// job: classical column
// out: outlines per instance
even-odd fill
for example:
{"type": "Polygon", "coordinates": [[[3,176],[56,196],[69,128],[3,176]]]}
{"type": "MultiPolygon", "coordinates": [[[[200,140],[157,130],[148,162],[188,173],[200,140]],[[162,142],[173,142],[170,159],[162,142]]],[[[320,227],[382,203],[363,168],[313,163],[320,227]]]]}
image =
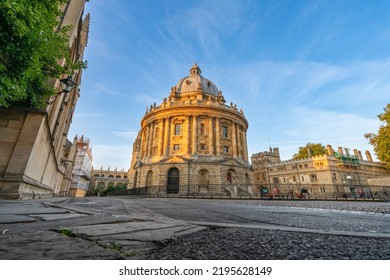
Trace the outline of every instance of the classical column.
{"type": "Polygon", "coordinates": [[[213,130],[213,117],[211,116],[209,116],[209,154],[212,155],[214,154],[214,147],[213,130]]]}
{"type": "Polygon", "coordinates": [[[185,136],[186,141],[185,146],[186,144],[185,148],[185,152],[186,154],[190,154],[190,115],[187,115],[186,118],[186,138],[185,136]]]}
{"type": "Polygon", "coordinates": [[[159,126],[159,139],[158,152],[158,156],[162,156],[163,154],[164,137],[164,129],[165,119],[161,119],[159,126]]]}
{"type": "Polygon", "coordinates": [[[232,146],[233,158],[236,158],[237,156],[237,136],[236,129],[236,125],[233,121],[232,126],[232,146]]]}
{"type": "Polygon", "coordinates": [[[218,116],[216,119],[216,152],[217,156],[220,156],[221,154],[221,144],[220,139],[221,141],[220,124],[220,119],[218,116]]]}
{"type": "Polygon", "coordinates": [[[240,131],[240,127],[237,123],[236,125],[236,129],[237,141],[237,156],[238,158],[242,158],[242,153],[243,145],[240,131]]]}
{"type": "Polygon", "coordinates": [[[150,136],[149,138],[150,134],[150,129],[149,125],[150,127],[149,123],[146,127],[145,138],[145,151],[144,158],[147,158],[148,156],[149,142],[150,136]]]}
{"type": "Polygon", "coordinates": [[[144,138],[143,136],[143,132],[141,128],[140,139],[139,154],[139,159],[142,160],[143,158],[143,148],[142,150],[144,138]]]}
{"type": "Polygon", "coordinates": [[[193,135],[192,142],[192,153],[195,154],[199,151],[197,151],[198,143],[198,133],[197,116],[195,115],[193,115],[193,123],[192,121],[193,128],[192,137],[193,135]]]}
{"type": "Polygon", "coordinates": [[[153,122],[149,124],[150,131],[149,138],[148,155],[149,158],[152,157],[152,153],[153,141],[154,128],[154,124],[153,122]]]}
{"type": "Polygon", "coordinates": [[[246,131],[244,128],[243,134],[244,140],[243,138],[244,144],[244,160],[248,161],[248,153],[247,142],[246,131]]]}
{"type": "Polygon", "coordinates": [[[164,151],[164,155],[167,156],[169,155],[169,149],[170,143],[169,139],[170,135],[170,118],[169,116],[166,120],[165,118],[164,136],[164,146],[165,150],[164,151]]]}

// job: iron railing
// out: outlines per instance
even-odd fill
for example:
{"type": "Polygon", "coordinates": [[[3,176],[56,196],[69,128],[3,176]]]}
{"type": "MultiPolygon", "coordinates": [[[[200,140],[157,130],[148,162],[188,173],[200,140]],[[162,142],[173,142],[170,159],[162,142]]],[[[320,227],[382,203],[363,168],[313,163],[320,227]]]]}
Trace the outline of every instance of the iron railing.
{"type": "MultiPolygon", "coordinates": [[[[167,185],[154,185],[124,190],[110,191],[106,195],[133,195],[153,197],[188,197],[223,198],[244,198],[267,199],[287,199],[289,192],[293,192],[297,193],[303,189],[309,193],[311,200],[377,200],[390,201],[390,186],[347,185],[343,184],[339,186],[331,185],[319,185],[309,184],[293,185],[274,184],[257,186],[251,185],[234,185],[230,184],[218,185],[219,184],[210,185],[193,185],[179,186],[177,193],[171,193],[167,192],[167,185]]],[[[296,197],[294,199],[300,199],[296,197]]]]}

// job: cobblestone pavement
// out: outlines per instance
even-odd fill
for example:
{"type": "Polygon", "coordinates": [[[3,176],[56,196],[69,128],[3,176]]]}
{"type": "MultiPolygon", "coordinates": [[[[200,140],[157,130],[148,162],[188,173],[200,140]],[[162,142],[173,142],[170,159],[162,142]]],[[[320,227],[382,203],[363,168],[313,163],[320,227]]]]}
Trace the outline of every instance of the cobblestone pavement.
{"type": "Polygon", "coordinates": [[[203,260],[201,259],[216,260],[287,260],[293,259],[298,260],[317,260],[321,259],[326,260],[390,260],[390,238],[372,238],[362,237],[340,236],[328,234],[301,233],[273,230],[234,228],[215,228],[204,231],[172,239],[163,248],[157,249],[144,256],[139,259],[165,259],[169,260],[184,259],[203,260]]]}
{"type": "Polygon", "coordinates": [[[386,259],[390,259],[390,203],[359,201],[290,201],[268,200],[237,200],[183,199],[103,198],[91,197],[82,199],[68,198],[28,201],[0,201],[0,259],[211,259],[327,259],[386,259]],[[293,218],[287,215],[291,210],[299,212],[301,208],[306,213],[324,210],[326,214],[318,216],[293,218]],[[324,231],[322,223],[332,221],[333,213],[343,216],[332,232],[324,231]],[[280,224],[269,223],[269,213],[282,212],[287,221],[280,220],[280,224]],[[266,219],[258,218],[258,213],[267,213],[266,219]],[[366,227],[367,217],[372,220],[366,227]],[[345,226],[345,232],[338,233],[345,226]],[[226,221],[233,222],[225,225],[226,221]]]}

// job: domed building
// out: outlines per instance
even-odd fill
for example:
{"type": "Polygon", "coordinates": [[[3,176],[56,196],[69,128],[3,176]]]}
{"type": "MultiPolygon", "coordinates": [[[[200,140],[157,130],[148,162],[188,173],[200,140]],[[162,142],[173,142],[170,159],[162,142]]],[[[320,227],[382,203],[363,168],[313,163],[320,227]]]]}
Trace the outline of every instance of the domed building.
{"type": "Polygon", "coordinates": [[[253,171],[248,161],[248,154],[246,133],[248,128],[248,123],[242,110],[237,109],[236,104],[227,105],[222,93],[212,81],[202,76],[198,65],[194,64],[190,70],[190,75],[182,79],[172,88],[168,97],[159,105],[155,104],[147,108],[145,116],[141,119],[141,128],[134,143],[131,164],[129,171],[129,188],[136,188],[146,187],[149,194],[207,195],[236,195],[253,194],[250,186],[252,182],[253,171]]]}

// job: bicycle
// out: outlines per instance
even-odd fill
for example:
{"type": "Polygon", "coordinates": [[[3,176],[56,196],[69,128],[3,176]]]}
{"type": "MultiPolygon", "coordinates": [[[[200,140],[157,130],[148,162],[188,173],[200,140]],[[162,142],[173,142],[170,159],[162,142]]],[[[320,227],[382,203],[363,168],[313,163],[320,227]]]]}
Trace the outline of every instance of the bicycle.
{"type": "Polygon", "coordinates": [[[384,192],[377,192],[376,191],[375,196],[381,200],[386,202],[390,202],[390,193],[388,191],[384,190],[382,191],[384,192]]]}
{"type": "Polygon", "coordinates": [[[302,188],[299,192],[298,190],[298,192],[293,189],[290,190],[287,195],[287,199],[289,199],[291,200],[295,198],[306,200],[310,199],[310,194],[309,194],[307,189],[302,188]]]}

